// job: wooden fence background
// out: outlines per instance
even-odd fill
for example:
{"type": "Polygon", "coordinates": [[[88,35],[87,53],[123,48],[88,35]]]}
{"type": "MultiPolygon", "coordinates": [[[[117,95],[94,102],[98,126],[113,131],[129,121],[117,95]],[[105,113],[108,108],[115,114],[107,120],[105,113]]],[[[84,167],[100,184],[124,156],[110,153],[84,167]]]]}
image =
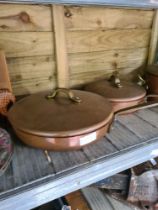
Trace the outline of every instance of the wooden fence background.
{"type": "MultiPolygon", "coordinates": [[[[123,78],[129,80],[133,79],[136,75],[139,68],[146,64],[148,55],[149,46],[151,38],[151,33],[155,10],[149,10],[124,9],[101,7],[78,7],[64,6],[64,21],[66,37],[66,44],[68,56],[69,74],[68,81],[71,87],[78,86],[97,79],[109,77],[110,74],[117,69],[123,78]]],[[[55,54],[55,46],[53,16],[52,5],[16,5],[0,4],[0,49],[3,49],[6,53],[13,90],[16,95],[32,93],[53,88],[57,86],[57,68],[55,54]]],[[[61,60],[62,63],[62,55],[61,60]]]]}

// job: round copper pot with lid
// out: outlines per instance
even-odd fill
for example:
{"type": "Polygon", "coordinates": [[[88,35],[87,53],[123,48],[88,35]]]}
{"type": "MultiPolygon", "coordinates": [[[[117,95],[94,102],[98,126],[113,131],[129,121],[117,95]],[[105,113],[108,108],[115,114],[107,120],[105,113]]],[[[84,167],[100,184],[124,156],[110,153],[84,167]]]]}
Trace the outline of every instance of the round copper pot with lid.
{"type": "Polygon", "coordinates": [[[91,93],[84,91],[61,89],[56,89],[50,96],[49,92],[44,92],[35,94],[28,96],[17,102],[12,106],[8,112],[8,118],[12,125],[16,133],[22,141],[31,146],[44,149],[51,150],[67,150],[78,149],[101,138],[107,131],[112,120],[113,116],[112,108],[109,102],[104,98],[96,94],[91,93]]]}
{"type": "Polygon", "coordinates": [[[145,75],[146,81],[148,88],[148,92],[154,94],[158,94],[158,65],[156,64],[152,64],[154,65],[150,65],[146,67],[145,75]]]}
{"type": "Polygon", "coordinates": [[[108,99],[110,102],[113,108],[114,113],[115,112],[121,109],[128,108],[126,107],[131,107],[138,104],[142,103],[145,101],[146,91],[144,88],[136,84],[124,81],[120,81],[117,74],[111,76],[110,80],[104,80],[96,81],[88,84],[83,88],[87,91],[91,91],[90,92],[96,93],[108,99]]]}

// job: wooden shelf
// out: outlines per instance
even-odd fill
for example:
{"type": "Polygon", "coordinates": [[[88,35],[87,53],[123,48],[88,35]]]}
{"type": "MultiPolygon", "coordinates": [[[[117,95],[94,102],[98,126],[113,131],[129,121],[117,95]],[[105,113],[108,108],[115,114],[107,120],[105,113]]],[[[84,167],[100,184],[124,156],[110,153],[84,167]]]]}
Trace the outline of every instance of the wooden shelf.
{"type": "MultiPolygon", "coordinates": [[[[42,150],[30,148],[19,142],[17,138],[12,132],[12,137],[15,144],[13,159],[8,169],[3,176],[0,177],[0,210],[8,210],[12,209],[21,210],[28,210],[82,188],[110,176],[146,161],[157,156],[158,156],[158,107],[150,109],[144,110],[125,116],[121,116],[115,124],[110,134],[109,134],[97,143],[86,147],[82,150],[69,152],[48,152],[52,160],[52,164],[49,164],[42,150]]],[[[8,125],[8,130],[11,131],[8,125]]]]}

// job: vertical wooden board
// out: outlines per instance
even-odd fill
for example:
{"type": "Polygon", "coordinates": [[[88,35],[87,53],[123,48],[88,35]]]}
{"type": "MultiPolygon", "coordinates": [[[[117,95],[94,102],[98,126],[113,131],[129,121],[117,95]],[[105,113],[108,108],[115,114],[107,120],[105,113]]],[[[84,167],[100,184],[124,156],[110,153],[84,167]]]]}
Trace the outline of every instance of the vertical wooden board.
{"type": "Polygon", "coordinates": [[[150,33],[150,29],[130,29],[128,30],[113,30],[103,31],[105,30],[99,31],[71,31],[67,32],[67,36],[68,52],[71,53],[87,52],[100,51],[118,49],[127,49],[142,48],[147,47],[149,43],[150,33]]]}
{"type": "Polygon", "coordinates": [[[11,4],[13,5],[7,4],[0,4],[0,31],[48,31],[52,31],[51,16],[51,10],[50,6],[38,5],[25,5],[11,4]]]}
{"type": "Polygon", "coordinates": [[[55,48],[56,61],[57,65],[57,79],[58,87],[61,88],[69,88],[69,77],[68,60],[67,49],[65,33],[64,16],[64,10],[63,6],[55,5],[53,6],[52,7],[53,12],[54,30],[55,48]]]}
{"type": "Polygon", "coordinates": [[[151,10],[147,10],[123,9],[118,9],[120,8],[115,9],[104,7],[70,7],[66,6],[65,9],[65,20],[66,28],[69,30],[86,30],[107,29],[105,30],[114,29],[128,29],[135,28],[140,29],[147,28],[151,28],[153,16],[154,12],[151,10]]]}
{"type": "Polygon", "coordinates": [[[156,54],[157,47],[158,43],[158,10],[155,10],[153,22],[151,34],[151,37],[149,49],[148,64],[153,64],[155,62],[156,54]]]}
{"type": "Polygon", "coordinates": [[[87,157],[85,155],[82,151],[71,151],[69,152],[49,152],[49,154],[52,160],[53,166],[54,164],[55,171],[56,173],[60,173],[67,170],[72,169],[76,167],[87,163],[88,161],[87,157]]]}
{"type": "Polygon", "coordinates": [[[30,56],[49,55],[53,55],[54,50],[53,39],[53,34],[50,32],[9,32],[11,33],[5,32],[0,32],[0,49],[4,50],[5,52],[7,57],[17,57],[30,56]]]}

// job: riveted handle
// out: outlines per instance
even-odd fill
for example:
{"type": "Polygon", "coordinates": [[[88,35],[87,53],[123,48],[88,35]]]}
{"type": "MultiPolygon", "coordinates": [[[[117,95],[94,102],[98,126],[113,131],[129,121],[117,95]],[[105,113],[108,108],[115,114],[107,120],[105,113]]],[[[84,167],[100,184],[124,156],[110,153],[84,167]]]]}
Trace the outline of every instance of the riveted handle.
{"type": "Polygon", "coordinates": [[[63,93],[63,94],[67,95],[68,99],[69,99],[74,102],[79,103],[81,102],[81,99],[78,97],[74,95],[73,91],[70,90],[65,88],[59,88],[55,90],[54,91],[45,97],[48,99],[54,99],[59,93],[63,93]]]}
{"type": "Polygon", "coordinates": [[[151,108],[157,106],[158,106],[158,102],[147,102],[145,103],[136,105],[129,108],[122,109],[114,113],[114,119],[118,118],[116,117],[123,114],[128,114],[129,112],[133,112],[138,111],[144,109],[151,108]]]}

